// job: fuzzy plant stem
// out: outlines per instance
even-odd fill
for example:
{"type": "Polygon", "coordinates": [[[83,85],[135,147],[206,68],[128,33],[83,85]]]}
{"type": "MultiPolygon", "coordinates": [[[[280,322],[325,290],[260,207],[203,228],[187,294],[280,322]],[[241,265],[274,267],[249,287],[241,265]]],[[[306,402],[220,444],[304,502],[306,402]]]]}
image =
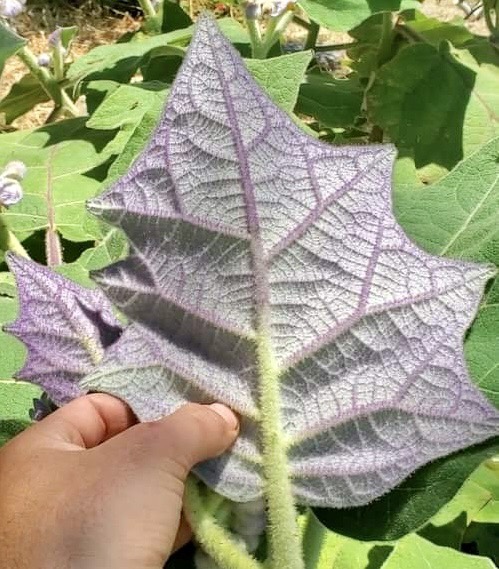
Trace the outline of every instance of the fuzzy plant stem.
{"type": "Polygon", "coordinates": [[[54,102],[57,107],[61,107],[69,114],[74,117],[79,116],[79,111],[71,99],[47,69],[39,66],[36,58],[29,48],[24,47],[16,53],[18,56],[28,68],[33,76],[37,79],[46,93],[54,102]]]}
{"type": "MultiPolygon", "coordinates": [[[[254,43],[252,38],[253,57],[257,59],[265,59],[273,45],[277,42],[280,36],[292,20],[294,15],[292,11],[285,11],[282,15],[276,18],[270,18],[264,35],[254,43]]],[[[249,29],[250,27],[252,20],[247,20],[249,29]]],[[[250,38],[252,33],[250,29],[250,38]]]]}
{"type": "Polygon", "coordinates": [[[257,54],[260,46],[262,42],[262,38],[261,29],[257,19],[247,19],[246,21],[250,38],[252,49],[252,57],[257,59],[257,54]]]}
{"type": "Polygon", "coordinates": [[[49,167],[47,171],[47,187],[46,191],[47,215],[48,225],[45,234],[45,245],[47,265],[50,267],[55,267],[63,264],[63,259],[61,241],[56,227],[55,210],[53,194],[53,185],[52,166],[55,155],[55,147],[53,147],[50,154],[49,167]]]}
{"type": "Polygon", "coordinates": [[[207,554],[223,569],[262,569],[262,565],[233,540],[229,532],[218,524],[209,508],[207,508],[199,492],[197,481],[191,475],[186,482],[184,497],[184,512],[197,540],[207,554]]]}
{"type": "Polygon", "coordinates": [[[299,530],[288,465],[287,448],[283,433],[280,400],[279,371],[269,339],[267,315],[263,309],[259,317],[259,331],[257,348],[261,381],[260,388],[260,425],[262,437],[263,458],[264,492],[267,504],[269,549],[270,553],[270,568],[275,569],[304,569],[300,530],[299,530]]]}
{"type": "Polygon", "coordinates": [[[155,18],[157,15],[156,11],[151,1],[149,0],[138,0],[138,2],[143,12],[146,19],[155,18]]]}
{"type": "Polygon", "coordinates": [[[22,257],[29,258],[29,256],[27,252],[21,243],[12,231],[7,226],[3,217],[1,213],[1,206],[0,208],[0,250],[5,251],[10,251],[22,257]]]}

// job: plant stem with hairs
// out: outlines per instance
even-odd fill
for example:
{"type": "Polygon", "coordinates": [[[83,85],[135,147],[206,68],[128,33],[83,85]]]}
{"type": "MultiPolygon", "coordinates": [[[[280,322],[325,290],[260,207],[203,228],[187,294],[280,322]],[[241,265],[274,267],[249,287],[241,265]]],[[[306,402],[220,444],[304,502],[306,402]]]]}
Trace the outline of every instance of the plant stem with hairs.
{"type": "Polygon", "coordinates": [[[80,115],[79,111],[75,104],[50,72],[50,71],[39,65],[35,56],[29,48],[24,47],[16,53],[18,56],[28,68],[31,73],[39,82],[46,94],[54,101],[56,108],[62,108],[68,115],[75,117],[80,115]]]}

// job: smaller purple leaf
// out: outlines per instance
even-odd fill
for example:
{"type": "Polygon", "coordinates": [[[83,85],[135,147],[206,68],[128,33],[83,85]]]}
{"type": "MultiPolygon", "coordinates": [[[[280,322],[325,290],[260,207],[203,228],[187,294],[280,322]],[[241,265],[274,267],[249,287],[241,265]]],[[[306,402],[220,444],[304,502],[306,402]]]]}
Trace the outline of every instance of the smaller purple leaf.
{"type": "Polygon", "coordinates": [[[16,279],[19,293],[20,313],[16,321],[4,329],[24,342],[28,350],[26,365],[17,373],[17,378],[29,381],[42,387],[55,404],[61,405],[84,393],[77,383],[81,378],[91,372],[102,359],[106,348],[119,338],[122,329],[113,314],[111,305],[101,291],[86,289],[61,276],[47,268],[34,262],[8,253],[7,262],[16,279]]]}

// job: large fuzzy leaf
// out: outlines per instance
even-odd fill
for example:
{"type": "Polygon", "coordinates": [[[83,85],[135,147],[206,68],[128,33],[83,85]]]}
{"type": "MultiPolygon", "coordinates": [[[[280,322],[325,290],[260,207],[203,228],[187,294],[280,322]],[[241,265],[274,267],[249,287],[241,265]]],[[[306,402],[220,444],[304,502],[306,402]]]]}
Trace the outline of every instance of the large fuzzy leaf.
{"type": "Polygon", "coordinates": [[[108,349],[99,368],[82,382],[88,388],[108,391],[126,399],[141,419],[153,419],[173,411],[187,400],[225,402],[242,414],[242,433],[231,452],[197,468],[203,480],[233,500],[248,500],[262,494],[262,453],[285,450],[296,497],[301,503],[340,506],[362,505],[392,488],[420,465],[498,433],[499,414],[469,380],[462,353],[463,334],[475,314],[484,285],[494,272],[489,266],[438,258],[420,251],[404,234],[391,213],[390,186],[393,150],[390,146],[329,147],[306,136],[272,103],[251,78],[241,60],[210,19],[203,18],[199,26],[159,124],[149,144],[126,174],[90,205],[92,211],[125,230],[130,242],[131,256],[94,276],[108,295],[133,322],[114,345],[108,349]]]}
{"type": "Polygon", "coordinates": [[[109,303],[100,290],[85,289],[44,267],[20,257],[8,255],[9,266],[16,276],[20,299],[20,313],[17,320],[5,329],[10,333],[23,340],[28,349],[28,358],[23,368],[17,375],[20,379],[29,380],[41,386],[56,404],[62,404],[83,393],[77,381],[92,371],[102,358],[104,349],[114,342],[122,330],[114,317],[109,303]]]}

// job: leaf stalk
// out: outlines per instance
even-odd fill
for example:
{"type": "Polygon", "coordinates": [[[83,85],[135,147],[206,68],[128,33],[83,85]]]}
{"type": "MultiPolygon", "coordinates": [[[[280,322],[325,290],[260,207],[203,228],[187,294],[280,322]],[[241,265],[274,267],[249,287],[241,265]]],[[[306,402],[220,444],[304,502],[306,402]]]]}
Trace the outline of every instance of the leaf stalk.
{"type": "Polygon", "coordinates": [[[232,539],[230,532],[218,525],[212,513],[212,508],[207,508],[200,494],[197,482],[193,476],[189,476],[185,486],[184,501],[184,512],[197,540],[202,547],[222,569],[262,569],[262,565],[232,539]]]}
{"type": "Polygon", "coordinates": [[[0,250],[5,251],[11,251],[16,254],[25,258],[30,258],[26,250],[18,239],[12,231],[8,227],[3,216],[0,207],[0,250]]]}
{"type": "Polygon", "coordinates": [[[46,93],[54,102],[57,108],[61,107],[71,116],[76,117],[80,115],[78,108],[60,85],[52,74],[45,68],[39,65],[35,56],[31,50],[26,46],[17,52],[18,57],[22,60],[31,73],[39,82],[46,93]]]}
{"type": "Polygon", "coordinates": [[[267,501],[269,526],[270,566],[274,569],[304,569],[301,541],[301,535],[298,524],[291,483],[285,442],[283,438],[280,397],[279,371],[274,357],[265,323],[264,313],[260,318],[257,349],[261,380],[260,393],[261,427],[263,455],[264,493],[267,501]]]}

